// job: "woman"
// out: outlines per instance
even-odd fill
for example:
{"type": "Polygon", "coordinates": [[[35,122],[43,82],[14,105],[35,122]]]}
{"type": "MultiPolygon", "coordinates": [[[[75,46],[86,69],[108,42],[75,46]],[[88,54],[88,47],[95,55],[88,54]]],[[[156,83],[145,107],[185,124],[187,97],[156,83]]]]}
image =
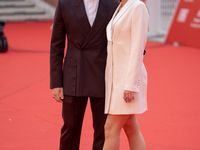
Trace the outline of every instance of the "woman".
{"type": "Polygon", "coordinates": [[[105,141],[103,150],[119,150],[119,142],[121,129],[123,128],[129,141],[129,145],[131,150],[146,150],[145,142],[141,133],[139,129],[138,123],[136,119],[135,114],[139,114],[145,112],[147,109],[147,75],[146,70],[143,63],[143,54],[147,39],[149,17],[147,9],[144,3],[139,0],[121,0],[120,4],[116,10],[110,22],[107,27],[108,51],[106,71],[106,94],[105,113],[108,114],[105,126],[105,141]]]}

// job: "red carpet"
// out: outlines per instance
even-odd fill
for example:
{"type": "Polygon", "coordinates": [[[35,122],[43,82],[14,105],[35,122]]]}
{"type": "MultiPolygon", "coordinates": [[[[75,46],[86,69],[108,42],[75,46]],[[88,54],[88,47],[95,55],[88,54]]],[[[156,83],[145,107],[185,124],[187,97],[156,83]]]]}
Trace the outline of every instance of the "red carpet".
{"type": "MultiPolygon", "coordinates": [[[[61,111],[61,104],[55,102],[52,97],[51,91],[49,88],[49,51],[51,31],[49,28],[53,22],[30,22],[26,23],[6,23],[5,32],[8,39],[9,49],[7,53],[0,53],[0,145],[0,150],[54,150],[58,149],[59,145],[60,128],[62,124],[61,111]]],[[[200,91],[200,49],[182,46],[178,47],[171,45],[164,45],[149,41],[146,48],[147,52],[145,56],[145,63],[148,73],[149,82],[148,87],[148,103],[149,109],[146,113],[137,116],[141,130],[146,141],[147,146],[147,150],[200,150],[200,91]]],[[[91,150],[92,140],[92,127],[91,112],[88,105],[85,117],[81,141],[81,146],[80,150],[91,150]]],[[[127,140],[122,131],[120,150],[129,150],[127,140]]]]}

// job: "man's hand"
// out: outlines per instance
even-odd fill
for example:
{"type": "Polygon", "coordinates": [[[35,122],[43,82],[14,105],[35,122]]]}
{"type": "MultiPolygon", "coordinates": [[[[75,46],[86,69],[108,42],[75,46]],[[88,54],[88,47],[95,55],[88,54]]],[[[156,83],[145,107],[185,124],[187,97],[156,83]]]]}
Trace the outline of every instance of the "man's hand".
{"type": "Polygon", "coordinates": [[[125,90],[124,93],[124,99],[126,103],[128,103],[132,101],[133,99],[134,101],[134,93],[133,95],[134,92],[133,91],[129,91],[125,90]]]}
{"type": "Polygon", "coordinates": [[[57,88],[53,88],[52,90],[53,98],[58,102],[62,102],[60,103],[64,102],[62,100],[64,99],[63,88],[61,87],[57,88]]]}

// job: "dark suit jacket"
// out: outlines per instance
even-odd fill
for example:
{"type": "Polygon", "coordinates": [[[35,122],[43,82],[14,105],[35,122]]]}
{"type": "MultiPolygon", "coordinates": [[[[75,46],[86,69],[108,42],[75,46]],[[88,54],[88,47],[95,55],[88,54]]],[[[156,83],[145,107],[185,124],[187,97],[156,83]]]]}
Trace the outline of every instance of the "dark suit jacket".
{"type": "Polygon", "coordinates": [[[97,97],[103,98],[105,95],[105,69],[107,52],[107,48],[106,27],[112,16],[118,4],[118,0],[99,0],[99,5],[97,13],[96,18],[92,27],[90,25],[86,13],[83,0],[59,0],[58,5],[56,9],[54,21],[52,37],[51,41],[50,62],[50,88],[63,87],[64,89],[64,94],[70,96],[97,97]],[[64,57],[64,52],[66,36],[67,36],[67,50],[65,58],[64,57]],[[63,57],[65,62],[63,64],[63,57]]]}

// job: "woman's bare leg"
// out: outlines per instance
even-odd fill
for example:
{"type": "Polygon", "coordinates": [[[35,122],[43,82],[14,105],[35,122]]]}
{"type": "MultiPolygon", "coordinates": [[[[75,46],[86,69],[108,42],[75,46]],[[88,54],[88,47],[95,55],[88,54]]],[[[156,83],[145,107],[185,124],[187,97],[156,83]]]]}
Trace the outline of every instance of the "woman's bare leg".
{"type": "Polygon", "coordinates": [[[127,120],[123,128],[124,128],[124,130],[127,136],[129,142],[130,150],[146,150],[146,147],[144,139],[139,129],[139,126],[135,115],[130,115],[127,120]]]}
{"type": "Polygon", "coordinates": [[[105,126],[105,141],[104,145],[103,150],[118,150],[119,148],[120,138],[120,134],[121,130],[129,117],[129,115],[112,115],[108,114],[105,126]]]}

